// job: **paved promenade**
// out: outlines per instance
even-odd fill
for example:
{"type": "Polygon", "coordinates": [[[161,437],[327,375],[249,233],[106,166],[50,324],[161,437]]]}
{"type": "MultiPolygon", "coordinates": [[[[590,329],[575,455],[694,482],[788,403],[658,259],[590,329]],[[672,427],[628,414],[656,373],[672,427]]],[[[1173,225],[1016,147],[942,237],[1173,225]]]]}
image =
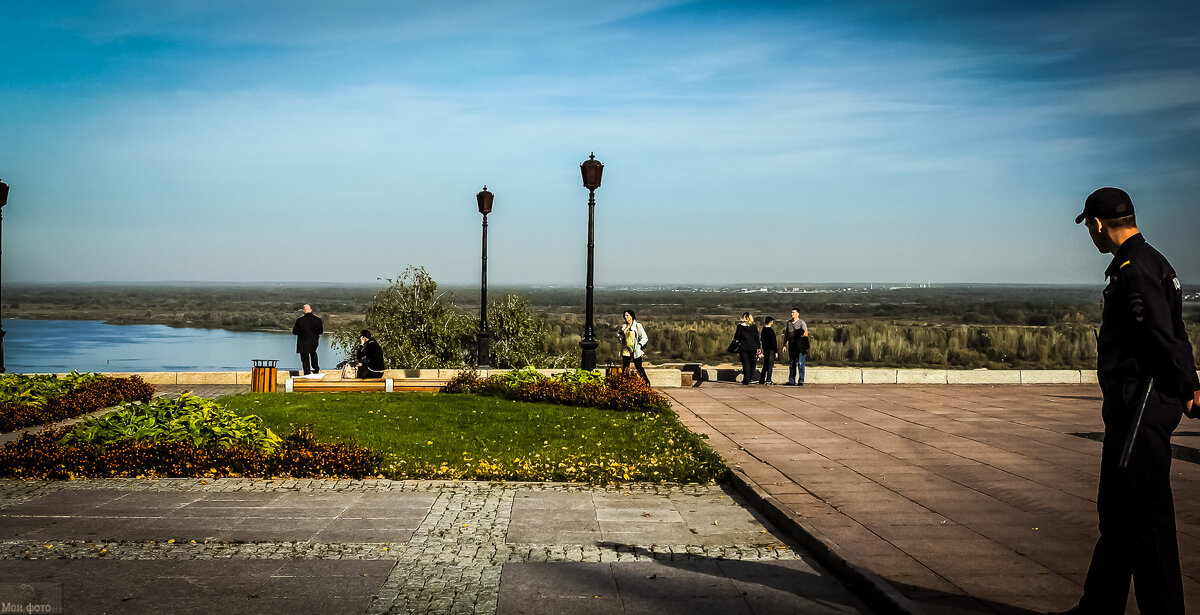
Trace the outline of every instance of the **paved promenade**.
{"type": "Polygon", "coordinates": [[[560,484],[504,484],[375,480],[363,481],[205,479],[113,480],[59,482],[0,481],[0,602],[46,605],[50,612],[71,615],[111,613],[336,614],[434,613],[441,614],[685,614],[866,613],[866,606],[806,553],[794,551],[732,491],[716,486],[661,486],[638,484],[607,488],[560,484]]]}
{"type": "MultiPolygon", "coordinates": [[[[1102,433],[1099,390],[1095,385],[907,386],[902,385],[770,387],[705,382],[701,387],[668,391],[683,419],[695,431],[709,435],[709,442],[736,468],[739,479],[762,498],[764,509],[803,529],[816,553],[827,550],[833,560],[843,559],[851,571],[873,571],[909,602],[907,607],[931,613],[1024,613],[1068,609],[1078,597],[1097,535],[1095,505],[1101,442],[1074,434],[1102,433]]],[[[1200,423],[1185,419],[1176,433],[1177,454],[1173,469],[1180,547],[1189,612],[1200,614],[1200,471],[1194,454],[1200,446],[1200,423]]]]}

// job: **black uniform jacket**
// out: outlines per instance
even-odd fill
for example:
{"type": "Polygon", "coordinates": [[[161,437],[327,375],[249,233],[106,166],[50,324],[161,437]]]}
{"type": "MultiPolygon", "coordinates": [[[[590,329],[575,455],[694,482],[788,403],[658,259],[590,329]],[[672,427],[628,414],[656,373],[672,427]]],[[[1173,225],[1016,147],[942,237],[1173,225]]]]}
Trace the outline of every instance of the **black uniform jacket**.
{"type": "Polygon", "coordinates": [[[292,333],[297,336],[297,348],[296,352],[301,353],[315,352],[318,347],[319,337],[323,332],[322,320],[318,317],[311,313],[307,313],[296,320],[292,333]]]}
{"type": "Polygon", "coordinates": [[[1119,247],[1105,273],[1109,282],[1103,293],[1103,314],[1098,340],[1098,373],[1102,382],[1126,378],[1142,380],[1149,376],[1154,376],[1156,391],[1181,399],[1192,399],[1194,390],[1200,390],[1191,348],[1182,319],[1182,289],[1174,270],[1163,255],[1149,245],[1140,233],[1129,238],[1119,247]]]}

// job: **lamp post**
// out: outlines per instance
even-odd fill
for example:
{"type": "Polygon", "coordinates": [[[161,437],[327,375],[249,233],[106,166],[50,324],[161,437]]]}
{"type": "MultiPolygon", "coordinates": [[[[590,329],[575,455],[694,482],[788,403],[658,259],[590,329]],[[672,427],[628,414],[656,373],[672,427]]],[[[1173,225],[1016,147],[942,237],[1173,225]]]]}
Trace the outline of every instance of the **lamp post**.
{"type": "MultiPolygon", "coordinates": [[[[7,200],[9,192],[9,186],[0,179],[0,222],[2,222],[2,207],[7,204],[7,200]]],[[[2,327],[2,316],[0,316],[0,373],[4,373],[6,370],[4,363],[3,340],[5,333],[2,327]]],[[[2,304],[2,293],[0,293],[0,304],[2,304]]],[[[0,289],[2,289],[2,283],[0,283],[0,289]]],[[[0,234],[1,239],[3,234],[0,234]]]]}
{"type": "Polygon", "coordinates": [[[491,334],[488,329],[487,318],[487,216],[492,210],[494,194],[487,190],[486,186],[476,195],[479,212],[483,215],[482,222],[482,265],[481,288],[481,313],[479,330],[477,334],[478,344],[478,367],[484,369],[490,368],[490,340],[491,334]]]}
{"type": "Polygon", "coordinates": [[[593,152],[589,159],[580,164],[583,186],[589,190],[589,199],[588,206],[589,210],[588,227],[586,297],[586,315],[584,332],[580,344],[582,351],[581,367],[586,370],[594,370],[596,366],[596,351],[599,344],[594,336],[593,283],[594,261],[594,212],[595,204],[594,193],[596,189],[600,187],[603,169],[603,164],[595,159],[593,152]]]}

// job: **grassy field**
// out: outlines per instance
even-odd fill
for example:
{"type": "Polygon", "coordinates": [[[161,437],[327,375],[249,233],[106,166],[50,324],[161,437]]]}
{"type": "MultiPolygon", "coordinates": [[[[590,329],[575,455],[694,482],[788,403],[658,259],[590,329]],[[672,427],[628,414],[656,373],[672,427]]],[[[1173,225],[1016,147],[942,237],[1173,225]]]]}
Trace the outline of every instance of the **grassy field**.
{"type": "Polygon", "coordinates": [[[718,456],[697,436],[686,429],[672,413],[647,414],[518,402],[471,395],[403,393],[275,394],[246,394],[221,398],[222,403],[239,414],[256,414],[276,433],[286,433],[301,425],[311,424],[318,440],[350,439],[384,454],[384,476],[397,479],[438,479],[611,482],[632,481],[671,482],[711,482],[726,471],[718,456]]]}

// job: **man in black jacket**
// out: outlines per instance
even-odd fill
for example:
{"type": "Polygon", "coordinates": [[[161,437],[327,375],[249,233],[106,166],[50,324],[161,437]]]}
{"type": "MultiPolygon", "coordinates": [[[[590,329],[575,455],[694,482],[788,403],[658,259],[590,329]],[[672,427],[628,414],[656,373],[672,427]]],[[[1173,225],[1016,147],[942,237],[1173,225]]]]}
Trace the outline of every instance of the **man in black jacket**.
{"type": "Polygon", "coordinates": [[[317,350],[320,336],[323,332],[323,324],[321,319],[312,313],[312,307],[306,303],[303,307],[304,314],[295,321],[292,333],[297,336],[297,346],[296,350],[300,355],[304,375],[320,372],[317,354],[317,350]]]}
{"type": "Polygon", "coordinates": [[[1170,475],[1171,449],[1170,438],[1183,413],[1193,418],[1200,404],[1200,389],[1190,344],[1182,321],[1182,287],[1171,265],[1138,231],[1132,203],[1127,193],[1117,188],[1101,188],[1090,195],[1075,223],[1084,222],[1098,251],[1114,255],[1105,273],[1109,283],[1103,292],[1103,310],[1098,342],[1098,376],[1103,396],[1102,415],[1105,427],[1097,502],[1100,532],[1078,606],[1067,613],[1086,614],[1124,614],[1131,578],[1140,612],[1161,615],[1181,615],[1185,612],[1170,475]],[[1127,466],[1122,467],[1121,457],[1133,427],[1132,419],[1145,399],[1145,409],[1127,466]]]}

